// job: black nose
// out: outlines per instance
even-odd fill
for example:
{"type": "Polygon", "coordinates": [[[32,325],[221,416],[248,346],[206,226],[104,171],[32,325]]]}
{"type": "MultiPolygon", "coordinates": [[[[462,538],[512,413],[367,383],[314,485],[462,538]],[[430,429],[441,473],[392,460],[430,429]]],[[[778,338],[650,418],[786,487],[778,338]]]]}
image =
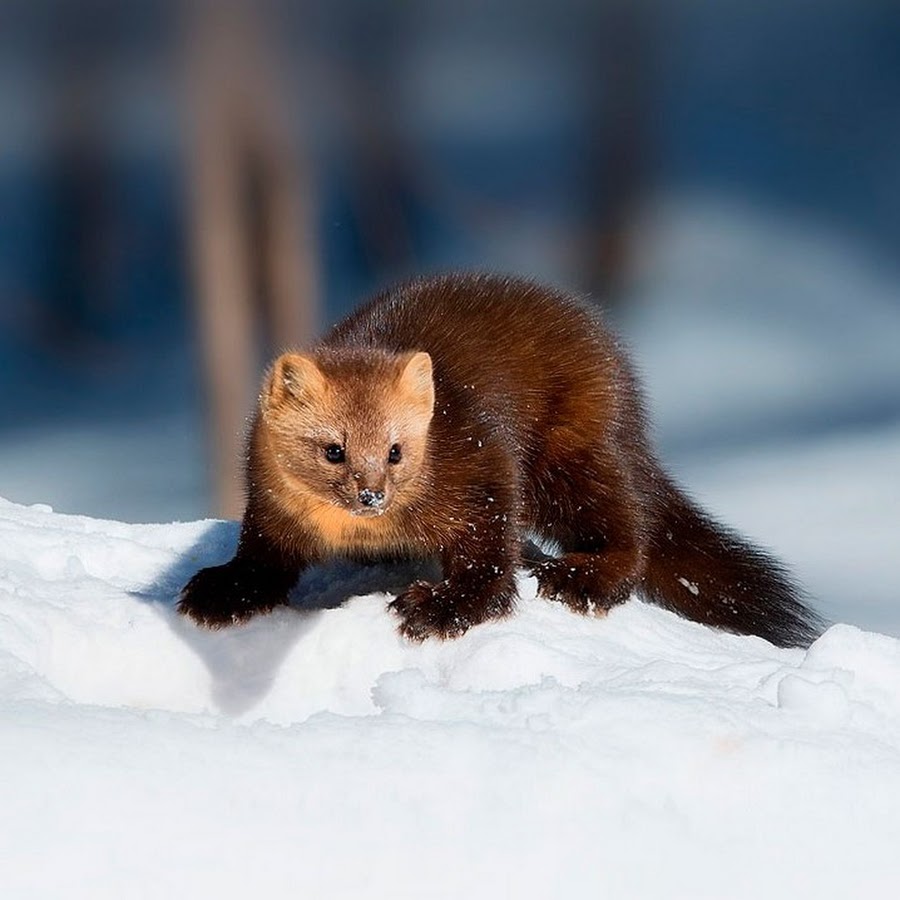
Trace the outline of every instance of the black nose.
{"type": "Polygon", "coordinates": [[[383,491],[373,491],[369,489],[364,489],[359,492],[358,497],[360,503],[365,506],[370,507],[380,507],[383,503],[385,495],[383,491]]]}

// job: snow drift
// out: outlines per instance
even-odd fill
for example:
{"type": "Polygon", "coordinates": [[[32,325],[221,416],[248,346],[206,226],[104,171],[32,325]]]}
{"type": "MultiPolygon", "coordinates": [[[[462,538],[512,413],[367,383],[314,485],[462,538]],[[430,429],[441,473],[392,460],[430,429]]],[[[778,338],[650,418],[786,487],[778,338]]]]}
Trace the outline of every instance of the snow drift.
{"type": "Polygon", "coordinates": [[[523,577],[517,616],[477,628],[454,642],[411,645],[397,637],[384,597],[410,572],[336,567],[311,573],[300,585],[297,606],[222,632],[203,632],[173,613],[176,591],[195,569],[228,559],[236,543],[236,525],[218,522],[137,526],[64,515],[0,501],[0,890],[4,897],[382,897],[894,897],[900,888],[900,640],[836,624],[808,651],[778,649],[759,639],[718,633],[633,600],[604,619],[586,619],[534,598],[534,583],[523,577]]]}

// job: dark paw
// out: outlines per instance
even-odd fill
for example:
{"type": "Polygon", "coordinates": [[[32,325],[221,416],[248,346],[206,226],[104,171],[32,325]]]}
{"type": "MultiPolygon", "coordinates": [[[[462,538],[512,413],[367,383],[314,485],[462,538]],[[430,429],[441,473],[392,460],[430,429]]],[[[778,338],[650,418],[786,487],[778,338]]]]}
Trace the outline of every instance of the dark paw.
{"type": "Polygon", "coordinates": [[[494,593],[475,601],[467,600],[464,591],[447,582],[432,585],[421,581],[413,584],[389,604],[389,609],[400,617],[399,633],[411,641],[423,641],[428,638],[449,639],[459,637],[471,627],[488,619],[504,615],[512,609],[512,598],[509,592],[494,593]]]}
{"type": "Polygon", "coordinates": [[[189,617],[199,624],[212,628],[218,628],[242,622],[259,613],[267,612],[279,605],[286,603],[286,598],[266,594],[263,585],[249,573],[232,563],[203,569],[194,576],[182,590],[177,608],[180,613],[189,617]]]}
{"type": "Polygon", "coordinates": [[[599,573],[591,568],[572,564],[564,558],[560,558],[536,563],[529,568],[538,581],[538,594],[545,599],[561,602],[578,614],[604,616],[610,608],[627,600],[629,593],[627,586],[619,585],[613,588],[605,584],[599,573]]]}
{"type": "Polygon", "coordinates": [[[389,604],[389,609],[400,617],[401,622],[397,630],[407,639],[420,642],[431,637],[443,639],[457,637],[464,633],[473,623],[457,609],[456,605],[439,586],[420,581],[414,583],[389,604]]]}

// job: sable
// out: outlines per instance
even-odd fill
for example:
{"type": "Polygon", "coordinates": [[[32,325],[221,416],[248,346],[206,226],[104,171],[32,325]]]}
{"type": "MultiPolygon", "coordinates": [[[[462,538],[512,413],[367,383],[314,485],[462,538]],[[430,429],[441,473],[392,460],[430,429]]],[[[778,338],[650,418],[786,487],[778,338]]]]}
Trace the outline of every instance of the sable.
{"type": "Polygon", "coordinates": [[[637,593],[695,621],[736,632],[755,634],[781,645],[808,644],[822,627],[780,562],[702,512],[662,469],[650,446],[642,398],[628,361],[594,308],[565,293],[522,280],[483,275],[451,275],[410,282],[380,295],[336,326],[310,352],[282,354],[266,374],[249,439],[246,506],[237,553],[228,564],[199,571],[183,590],[178,609],[206,626],[224,626],[287,602],[287,594],[303,569],[328,558],[438,557],[444,580],[414,583],[390,604],[407,638],[456,637],[480,622],[509,614],[515,605],[515,569],[524,565],[537,576],[540,594],[580,613],[601,612],[637,593]],[[556,558],[524,554],[523,541],[529,534],[553,543],[561,552],[556,558]]]}

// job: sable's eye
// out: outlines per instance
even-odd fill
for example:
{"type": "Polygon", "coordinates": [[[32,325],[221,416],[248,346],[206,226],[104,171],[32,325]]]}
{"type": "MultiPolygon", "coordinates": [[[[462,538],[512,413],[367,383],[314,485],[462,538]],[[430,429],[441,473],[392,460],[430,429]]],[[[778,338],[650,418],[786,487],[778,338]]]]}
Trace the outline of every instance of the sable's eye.
{"type": "Polygon", "coordinates": [[[389,464],[396,464],[401,461],[402,455],[400,445],[395,443],[390,449],[388,460],[389,464]]]}
{"type": "Polygon", "coordinates": [[[324,454],[327,461],[334,464],[343,463],[345,460],[345,451],[343,447],[337,444],[330,444],[325,449],[324,454]]]}

